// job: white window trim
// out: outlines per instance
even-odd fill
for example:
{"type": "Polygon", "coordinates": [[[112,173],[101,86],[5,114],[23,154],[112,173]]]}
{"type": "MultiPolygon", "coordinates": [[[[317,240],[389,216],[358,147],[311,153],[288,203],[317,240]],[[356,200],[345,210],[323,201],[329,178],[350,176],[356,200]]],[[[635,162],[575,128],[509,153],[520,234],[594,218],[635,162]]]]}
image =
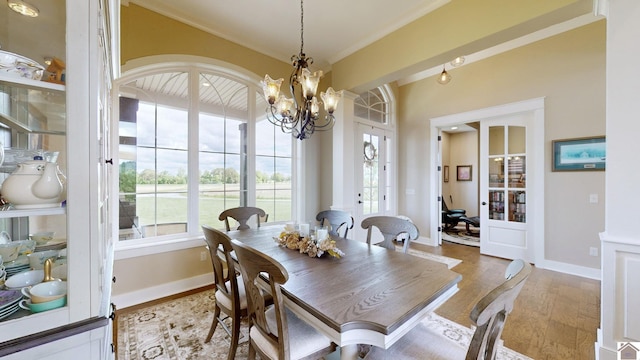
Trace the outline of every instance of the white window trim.
{"type": "MultiPolygon", "coordinates": [[[[156,55],[128,61],[122,68],[122,76],[114,82],[112,89],[113,93],[112,113],[114,119],[119,119],[119,98],[118,94],[120,86],[140,77],[162,71],[184,71],[199,76],[199,72],[217,72],[232,77],[248,86],[248,117],[253,120],[257,114],[255,96],[256,92],[260,90],[260,84],[261,77],[236,65],[210,58],[187,55],[156,55]]],[[[186,236],[182,234],[122,241],[114,237],[114,259],[118,260],[145,256],[199,247],[205,245],[202,234],[189,233],[186,236]]],[[[302,148],[297,142],[292,140],[292,218],[298,218],[298,209],[305,208],[299,201],[305,201],[303,197],[299,199],[296,190],[300,181],[297,177],[302,176],[303,166],[299,166],[302,148]]],[[[247,153],[249,164],[249,195],[250,203],[255,201],[255,121],[248,121],[250,127],[247,153]]],[[[119,230],[118,211],[112,211],[112,233],[118,236],[119,230]]],[[[191,208],[199,205],[190,201],[189,208],[188,228],[198,223],[197,219],[192,221],[191,217],[195,217],[196,212],[191,208]]],[[[113,164],[119,164],[118,146],[112,146],[113,164]]],[[[119,135],[117,131],[112,131],[111,144],[119,144],[119,135]]],[[[119,166],[112,166],[112,176],[115,180],[119,178],[119,166]]],[[[119,194],[119,182],[113,181],[111,194],[119,194]]],[[[112,196],[112,209],[119,209],[118,196],[112,196]]],[[[197,129],[189,132],[189,140],[197,139],[197,129]]],[[[192,98],[191,101],[197,103],[198,99],[192,98]]],[[[197,104],[192,109],[198,110],[197,104]]],[[[197,111],[192,112],[197,117],[197,111]]],[[[190,164],[194,163],[190,157],[190,164]]],[[[197,86],[197,80],[193,86],[197,86]]]]}

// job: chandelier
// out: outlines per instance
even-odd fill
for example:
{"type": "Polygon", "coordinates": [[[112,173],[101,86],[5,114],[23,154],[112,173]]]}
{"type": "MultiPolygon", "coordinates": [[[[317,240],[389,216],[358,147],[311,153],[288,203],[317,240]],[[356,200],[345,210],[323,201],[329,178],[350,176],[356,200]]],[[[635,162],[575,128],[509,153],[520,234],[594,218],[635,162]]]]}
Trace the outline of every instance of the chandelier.
{"type": "Polygon", "coordinates": [[[324,73],[320,70],[313,73],[307,68],[313,63],[312,57],[306,57],[303,49],[304,43],[304,19],[303,0],[301,0],[301,29],[300,33],[301,43],[299,54],[291,56],[291,61],[294,68],[289,80],[290,93],[292,97],[288,98],[279,92],[283,79],[274,80],[267,74],[261,83],[265,98],[269,105],[266,111],[267,119],[273,124],[280,127],[283,132],[290,133],[296,138],[302,140],[309,138],[316,131],[330,130],[336,121],[333,114],[342,95],[342,90],[337,92],[330,87],[326,91],[320,93],[322,103],[317,100],[316,93],[319,82],[324,73]],[[320,106],[323,102],[326,113],[325,117],[320,116],[320,106]],[[300,87],[297,93],[295,87],[300,87]]]}

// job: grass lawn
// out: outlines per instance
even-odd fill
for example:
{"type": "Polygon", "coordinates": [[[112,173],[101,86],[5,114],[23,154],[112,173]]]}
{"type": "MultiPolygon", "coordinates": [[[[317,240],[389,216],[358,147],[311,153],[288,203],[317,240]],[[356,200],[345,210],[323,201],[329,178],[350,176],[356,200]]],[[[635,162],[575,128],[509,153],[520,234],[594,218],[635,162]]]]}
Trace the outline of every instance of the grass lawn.
{"type": "MultiPolygon", "coordinates": [[[[185,190],[185,185],[159,185],[157,190],[160,194],[157,198],[152,195],[156,190],[153,185],[138,185],[138,194],[136,202],[136,211],[140,227],[154,224],[187,223],[187,196],[185,190]]],[[[224,209],[239,206],[239,193],[237,183],[225,186],[218,184],[201,186],[199,225],[205,224],[218,228],[224,227],[224,223],[218,220],[218,216],[224,209]]],[[[291,219],[291,196],[290,183],[277,183],[274,191],[273,184],[258,184],[256,206],[263,209],[269,216],[268,221],[285,221],[291,219]],[[270,190],[267,186],[271,186],[270,190]]]]}

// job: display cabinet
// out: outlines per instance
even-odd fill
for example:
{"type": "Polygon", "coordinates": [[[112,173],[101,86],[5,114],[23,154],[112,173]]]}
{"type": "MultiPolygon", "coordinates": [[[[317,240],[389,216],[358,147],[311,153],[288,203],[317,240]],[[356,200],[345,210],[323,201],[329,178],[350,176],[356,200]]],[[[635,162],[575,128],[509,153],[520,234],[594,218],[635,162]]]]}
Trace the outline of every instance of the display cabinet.
{"type": "MultiPolygon", "coordinates": [[[[67,284],[68,288],[66,306],[38,313],[21,310],[0,321],[0,356],[4,359],[67,359],[76,358],[93,359],[112,358],[110,304],[113,252],[110,203],[111,178],[110,145],[110,85],[113,79],[112,42],[113,31],[117,31],[117,14],[119,4],[104,0],[68,0],[55,2],[56,7],[63,6],[63,34],[41,33],[45,38],[49,35],[64,39],[61,51],[65,56],[66,68],[62,79],[59,72],[53,82],[25,79],[0,73],[0,125],[4,149],[10,144],[11,158],[0,167],[0,179],[4,182],[15,163],[23,160],[20,150],[46,151],[45,156],[54,155],[64,177],[64,191],[57,206],[39,208],[19,209],[5,206],[0,213],[0,223],[16,238],[23,238],[39,230],[54,230],[57,238],[66,239],[67,284]]],[[[0,31],[0,42],[12,44],[13,34],[23,31],[18,22],[11,22],[13,14],[8,14],[5,31],[0,31]]],[[[33,47],[43,46],[41,40],[33,40],[33,47]]],[[[40,53],[45,50],[36,49],[32,53],[40,53]]]]}

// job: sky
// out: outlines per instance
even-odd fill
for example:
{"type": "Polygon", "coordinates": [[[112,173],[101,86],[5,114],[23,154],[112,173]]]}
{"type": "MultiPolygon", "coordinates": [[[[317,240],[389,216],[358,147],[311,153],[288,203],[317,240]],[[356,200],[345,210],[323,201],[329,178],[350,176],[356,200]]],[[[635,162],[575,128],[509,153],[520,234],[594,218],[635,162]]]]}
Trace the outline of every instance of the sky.
{"type": "MultiPolygon", "coordinates": [[[[155,110],[154,105],[140,101],[138,110],[136,123],[121,123],[120,136],[137,136],[137,155],[135,146],[121,146],[121,162],[133,160],[137,157],[137,171],[154,168],[154,152],[153,148],[157,135],[158,153],[158,172],[166,171],[175,175],[181,169],[187,171],[188,122],[186,110],[168,107],[158,107],[158,128],[155,132],[155,110]],[[146,148],[140,146],[151,146],[146,148]]],[[[240,154],[241,143],[239,127],[242,121],[223,118],[201,113],[199,130],[200,146],[200,172],[217,168],[232,167],[240,171],[240,154]],[[219,130],[226,126],[226,139],[224,132],[219,130]],[[227,156],[222,153],[226,150],[227,156]]],[[[274,137],[275,139],[275,155],[291,157],[292,135],[284,133],[265,119],[256,123],[256,170],[270,174],[275,171],[291,177],[291,159],[274,158],[274,137]]]]}

